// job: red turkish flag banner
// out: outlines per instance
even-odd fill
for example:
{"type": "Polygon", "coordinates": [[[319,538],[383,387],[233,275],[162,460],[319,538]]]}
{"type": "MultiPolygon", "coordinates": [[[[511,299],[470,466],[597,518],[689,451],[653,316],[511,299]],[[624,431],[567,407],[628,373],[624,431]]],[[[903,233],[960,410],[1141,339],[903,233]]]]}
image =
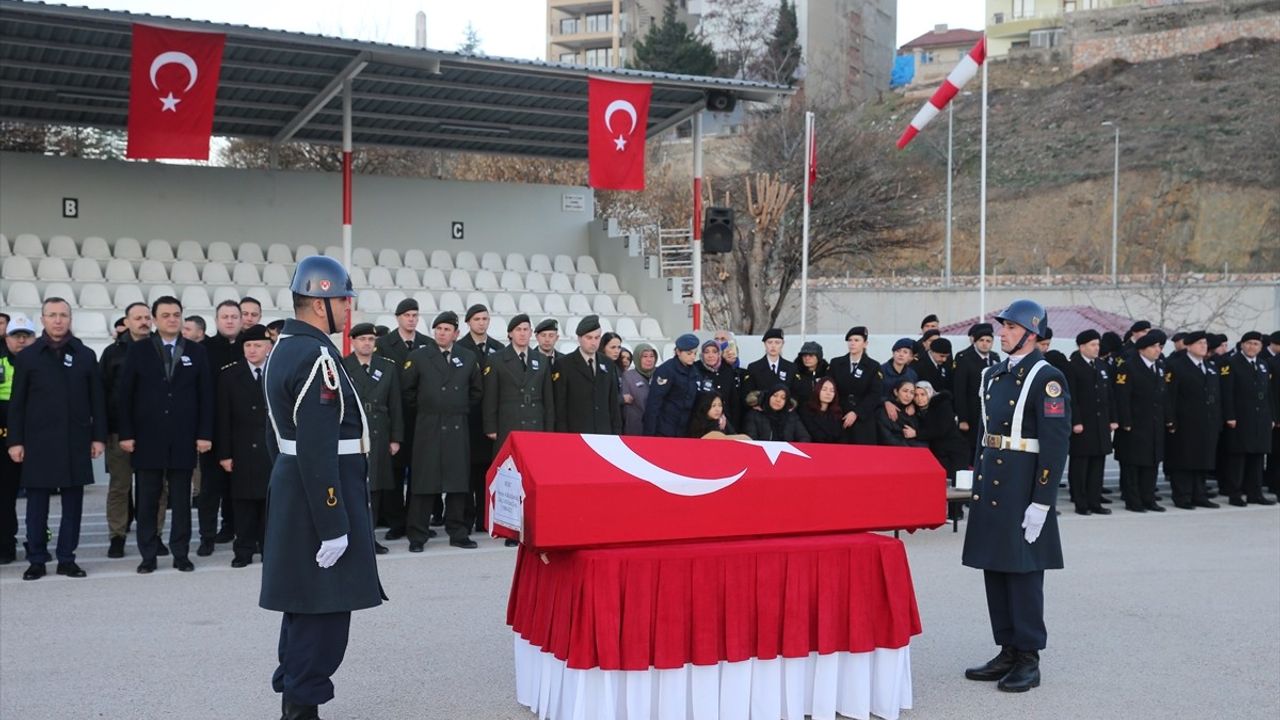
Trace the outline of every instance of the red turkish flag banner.
{"type": "Polygon", "coordinates": [[[208,159],[221,62],[226,38],[225,34],[181,31],[134,24],[132,28],[132,42],[127,157],[134,159],[208,159]]]}
{"type": "Polygon", "coordinates": [[[593,188],[611,190],[643,190],[645,185],[645,143],[648,111],[652,92],[652,83],[625,82],[593,77],[589,79],[588,102],[589,121],[588,128],[589,185],[593,188]]]}

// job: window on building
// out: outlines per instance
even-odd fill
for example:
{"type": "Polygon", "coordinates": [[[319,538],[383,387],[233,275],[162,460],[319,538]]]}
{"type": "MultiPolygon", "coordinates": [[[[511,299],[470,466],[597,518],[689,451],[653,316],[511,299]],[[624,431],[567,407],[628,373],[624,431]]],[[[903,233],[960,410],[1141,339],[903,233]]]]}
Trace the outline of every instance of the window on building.
{"type": "Polygon", "coordinates": [[[998,13],[994,13],[993,20],[993,24],[1002,24],[1004,21],[1004,13],[1000,12],[996,12],[998,13]]]}
{"type": "Polygon", "coordinates": [[[620,47],[618,53],[618,59],[617,66],[621,67],[626,66],[629,59],[628,47],[620,47]]]}
{"type": "Polygon", "coordinates": [[[560,34],[575,34],[579,32],[579,20],[575,18],[565,18],[560,21],[560,34]]]}
{"type": "Polygon", "coordinates": [[[1058,47],[1061,43],[1062,39],[1063,29],[1059,28],[1044,30],[1032,30],[1029,35],[1029,46],[1033,48],[1051,48],[1058,47]]]}
{"type": "Polygon", "coordinates": [[[1035,0],[1012,0],[1011,17],[1015,20],[1035,17],[1035,0]]]}
{"type": "Polygon", "coordinates": [[[586,50],[584,54],[584,64],[588,66],[598,66],[602,67],[610,65],[610,48],[607,47],[603,48],[594,48],[586,50]]]}
{"type": "Polygon", "coordinates": [[[559,56],[559,62],[569,64],[576,64],[577,61],[575,53],[561,53],[559,56]]]}
{"type": "Polygon", "coordinates": [[[1074,12],[1077,8],[1077,4],[1076,0],[1063,0],[1063,7],[1064,13],[1069,13],[1074,12]]]}
{"type": "Polygon", "coordinates": [[[934,52],[930,51],[925,51],[921,53],[921,64],[933,64],[936,60],[934,52]]]}
{"type": "Polygon", "coordinates": [[[586,16],[586,32],[592,33],[599,32],[609,32],[611,29],[611,23],[612,15],[607,14],[592,14],[586,16]]]}

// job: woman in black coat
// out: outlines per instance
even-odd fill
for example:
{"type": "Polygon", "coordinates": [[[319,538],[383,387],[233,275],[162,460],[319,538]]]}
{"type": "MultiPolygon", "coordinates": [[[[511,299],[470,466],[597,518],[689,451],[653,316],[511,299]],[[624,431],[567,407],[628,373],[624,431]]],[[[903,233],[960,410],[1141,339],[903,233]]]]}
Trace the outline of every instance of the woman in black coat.
{"type": "Polygon", "coordinates": [[[725,435],[732,435],[736,432],[726,415],[724,401],[715,391],[699,393],[690,421],[687,436],[691,438],[702,438],[713,432],[723,433],[725,435]]]}
{"type": "Polygon", "coordinates": [[[815,384],[809,401],[800,407],[799,413],[801,421],[809,435],[811,442],[822,443],[839,443],[843,433],[842,419],[844,414],[838,401],[835,381],[828,377],[821,377],[815,384]]]}
{"type": "Polygon", "coordinates": [[[816,388],[817,382],[822,378],[828,375],[828,363],[823,357],[823,352],[821,347],[817,342],[809,341],[804,343],[795,360],[796,371],[795,376],[795,381],[792,385],[795,393],[795,400],[801,408],[807,405],[816,388]]]}
{"type": "Polygon", "coordinates": [[[889,400],[897,409],[897,419],[891,419],[883,405],[876,408],[878,435],[881,445],[919,447],[927,447],[928,443],[918,437],[919,418],[914,405],[915,386],[914,381],[904,377],[897,380],[893,385],[889,400]]]}
{"type": "Polygon", "coordinates": [[[744,411],[745,419],[744,432],[753,439],[763,441],[810,442],[810,438],[794,409],[795,405],[785,384],[777,383],[759,409],[751,409],[744,411]]]}
{"type": "Polygon", "coordinates": [[[914,401],[918,418],[917,437],[927,443],[932,453],[946,471],[949,480],[954,480],[956,471],[969,468],[972,460],[967,442],[958,426],[950,392],[935,390],[930,382],[922,381],[916,384],[914,401]]]}

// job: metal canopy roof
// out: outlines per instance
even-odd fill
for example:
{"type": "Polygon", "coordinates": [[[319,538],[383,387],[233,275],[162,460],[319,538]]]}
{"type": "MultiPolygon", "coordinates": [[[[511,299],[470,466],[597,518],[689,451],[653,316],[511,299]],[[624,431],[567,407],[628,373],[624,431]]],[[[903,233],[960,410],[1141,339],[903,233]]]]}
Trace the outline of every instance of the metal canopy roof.
{"type": "Polygon", "coordinates": [[[12,0],[0,0],[0,120],[123,129],[127,121],[132,23],[138,22],[176,29],[227,34],[217,97],[213,134],[271,140],[340,144],[342,127],[341,88],[345,79],[352,78],[353,144],[540,156],[561,159],[587,158],[587,75],[649,81],[654,83],[646,136],[658,134],[703,109],[707,91],[729,91],[742,100],[768,102],[793,92],[792,88],[757,82],[581,66],[482,56],[184,19],[12,0]]]}

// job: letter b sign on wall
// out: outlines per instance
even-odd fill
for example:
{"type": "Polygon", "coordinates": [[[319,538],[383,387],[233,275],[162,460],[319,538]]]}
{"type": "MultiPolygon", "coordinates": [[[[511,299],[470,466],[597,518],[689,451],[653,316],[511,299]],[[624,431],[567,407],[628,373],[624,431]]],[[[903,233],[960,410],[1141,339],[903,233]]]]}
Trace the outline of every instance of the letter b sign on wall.
{"type": "Polygon", "coordinates": [[[74,198],[64,197],[62,200],[62,217],[67,218],[78,218],[78,199],[74,198]]]}

